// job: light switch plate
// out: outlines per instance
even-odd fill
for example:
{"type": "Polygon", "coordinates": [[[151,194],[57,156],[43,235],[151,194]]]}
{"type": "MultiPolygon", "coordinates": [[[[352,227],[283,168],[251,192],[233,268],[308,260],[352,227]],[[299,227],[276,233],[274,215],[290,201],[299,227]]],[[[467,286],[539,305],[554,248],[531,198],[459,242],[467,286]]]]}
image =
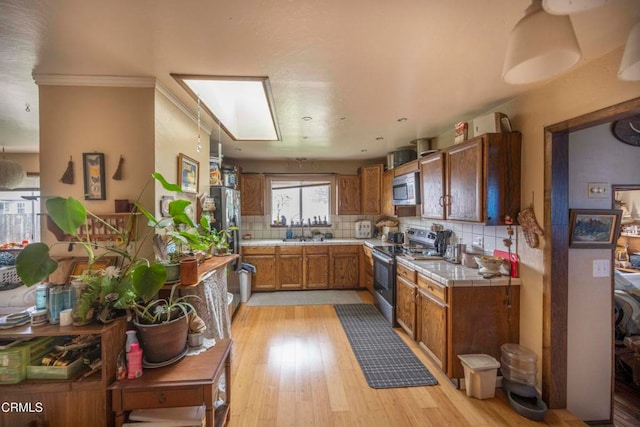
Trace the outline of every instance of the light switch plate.
{"type": "Polygon", "coordinates": [[[609,194],[610,192],[608,183],[588,183],[588,198],[609,198],[609,194]]]}
{"type": "Polygon", "coordinates": [[[606,259],[597,259],[593,261],[593,277],[610,277],[610,273],[611,269],[610,264],[610,260],[606,259]]]}

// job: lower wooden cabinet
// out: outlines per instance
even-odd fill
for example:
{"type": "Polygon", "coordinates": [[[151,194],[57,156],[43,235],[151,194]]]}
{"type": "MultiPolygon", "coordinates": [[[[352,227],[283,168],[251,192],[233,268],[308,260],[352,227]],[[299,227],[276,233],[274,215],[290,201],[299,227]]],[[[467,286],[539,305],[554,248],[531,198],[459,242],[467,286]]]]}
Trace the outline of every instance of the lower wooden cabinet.
{"type": "Polygon", "coordinates": [[[401,277],[397,277],[396,284],[397,299],[396,310],[396,314],[397,322],[413,340],[417,337],[415,335],[416,327],[416,285],[401,277]]]}
{"type": "Polygon", "coordinates": [[[423,288],[419,288],[417,295],[418,318],[419,323],[417,333],[416,340],[419,344],[432,358],[440,367],[443,371],[447,372],[447,306],[445,302],[436,297],[433,293],[429,292],[423,288]]]}
{"type": "Polygon", "coordinates": [[[304,284],[306,289],[325,289],[329,288],[329,247],[325,245],[319,245],[315,246],[304,246],[304,284]]]}
{"type": "Polygon", "coordinates": [[[362,264],[360,272],[360,286],[367,288],[372,295],[374,291],[373,287],[374,283],[373,274],[373,264],[372,249],[364,244],[362,247],[362,264]]]}
{"type": "Polygon", "coordinates": [[[251,285],[252,289],[257,291],[264,290],[276,290],[277,286],[276,273],[277,269],[276,262],[276,247],[257,246],[253,247],[242,247],[242,261],[254,265],[257,271],[252,276],[252,281],[251,285]]]}
{"type": "Polygon", "coordinates": [[[278,262],[278,282],[277,289],[299,289],[303,288],[303,246],[288,246],[286,247],[279,247],[278,262]]]}
{"type": "Polygon", "coordinates": [[[330,288],[359,288],[359,251],[360,245],[340,245],[338,246],[330,246],[330,288]]]}

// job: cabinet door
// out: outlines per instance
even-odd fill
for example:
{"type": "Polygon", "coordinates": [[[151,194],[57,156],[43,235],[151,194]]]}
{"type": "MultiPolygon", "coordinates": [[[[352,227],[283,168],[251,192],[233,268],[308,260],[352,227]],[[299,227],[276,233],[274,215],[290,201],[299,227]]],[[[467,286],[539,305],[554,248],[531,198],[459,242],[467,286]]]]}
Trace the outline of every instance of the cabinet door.
{"type": "Polygon", "coordinates": [[[437,219],[445,219],[445,154],[441,152],[424,157],[420,162],[421,192],[421,216],[424,218],[437,219]]]}
{"type": "Polygon", "coordinates": [[[446,215],[447,219],[480,222],[484,222],[483,207],[484,196],[482,183],[483,171],[483,138],[479,137],[465,143],[457,145],[447,151],[447,163],[446,167],[447,185],[446,215]]]}
{"type": "Polygon", "coordinates": [[[263,174],[242,174],[240,178],[241,202],[241,215],[264,215],[264,190],[265,182],[263,174]]]}
{"type": "Polygon", "coordinates": [[[384,171],[382,179],[382,215],[390,216],[394,216],[395,214],[392,197],[392,184],[394,176],[394,172],[392,168],[391,170],[384,171]]]}
{"type": "Polygon", "coordinates": [[[362,260],[363,268],[361,269],[362,279],[362,286],[366,287],[373,295],[374,290],[373,287],[373,266],[372,249],[367,246],[363,246],[363,255],[362,260]]]}
{"type": "Polygon", "coordinates": [[[381,164],[361,167],[361,214],[379,215],[381,211],[382,176],[383,170],[383,165],[381,164]]]}
{"type": "Polygon", "coordinates": [[[412,339],[415,339],[416,299],[416,285],[399,276],[398,275],[396,283],[397,301],[396,314],[398,323],[412,339]]]}
{"type": "Polygon", "coordinates": [[[359,246],[335,246],[330,248],[331,254],[331,264],[330,287],[335,288],[359,288],[359,257],[358,252],[359,246]]]}
{"type": "Polygon", "coordinates": [[[447,372],[447,306],[421,289],[418,290],[419,310],[418,320],[419,324],[418,341],[419,345],[427,351],[443,371],[447,372]]]}
{"type": "Polygon", "coordinates": [[[283,247],[285,246],[279,248],[278,261],[278,289],[301,289],[303,286],[303,247],[283,247]]]}
{"type": "Polygon", "coordinates": [[[349,215],[360,214],[361,208],[360,204],[361,200],[360,191],[360,175],[338,175],[336,180],[337,192],[337,215],[349,215]]]}
{"type": "Polygon", "coordinates": [[[305,288],[310,289],[325,289],[329,287],[329,256],[328,251],[324,253],[307,253],[305,256],[305,272],[306,276],[305,281],[305,288]]]}
{"type": "Polygon", "coordinates": [[[243,255],[242,261],[254,265],[256,269],[256,273],[252,276],[252,290],[276,290],[276,265],[275,261],[276,259],[275,255],[243,255]]]}

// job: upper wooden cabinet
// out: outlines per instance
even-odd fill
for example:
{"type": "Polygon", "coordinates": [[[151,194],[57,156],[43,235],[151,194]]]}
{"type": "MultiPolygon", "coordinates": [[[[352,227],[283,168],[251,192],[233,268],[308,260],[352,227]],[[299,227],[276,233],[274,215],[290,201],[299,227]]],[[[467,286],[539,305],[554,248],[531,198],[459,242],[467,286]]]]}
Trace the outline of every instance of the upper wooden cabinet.
{"type": "Polygon", "coordinates": [[[265,179],[263,174],[242,174],[240,177],[241,205],[241,215],[259,215],[261,216],[265,214],[264,204],[265,194],[265,179]]]}
{"type": "Polygon", "coordinates": [[[356,215],[361,213],[361,202],[360,175],[338,175],[336,180],[337,196],[337,215],[356,215]]]}
{"type": "Polygon", "coordinates": [[[364,214],[377,215],[381,213],[382,197],[382,186],[383,164],[377,164],[360,168],[361,186],[361,213],[364,214]]]}
{"type": "Polygon", "coordinates": [[[507,214],[515,221],[520,208],[521,135],[518,131],[510,133],[495,133],[485,134],[463,143],[452,146],[441,152],[424,157],[420,162],[422,203],[422,218],[443,219],[482,223],[488,225],[503,225],[507,214]]]}
{"type": "Polygon", "coordinates": [[[395,212],[393,204],[392,195],[392,183],[394,176],[394,169],[384,171],[382,178],[382,199],[381,203],[382,207],[381,212],[382,215],[391,216],[395,216],[395,212]]]}
{"type": "Polygon", "coordinates": [[[396,176],[405,175],[405,174],[417,172],[419,171],[419,159],[415,159],[415,160],[410,161],[397,166],[393,169],[395,177],[396,176]]]}

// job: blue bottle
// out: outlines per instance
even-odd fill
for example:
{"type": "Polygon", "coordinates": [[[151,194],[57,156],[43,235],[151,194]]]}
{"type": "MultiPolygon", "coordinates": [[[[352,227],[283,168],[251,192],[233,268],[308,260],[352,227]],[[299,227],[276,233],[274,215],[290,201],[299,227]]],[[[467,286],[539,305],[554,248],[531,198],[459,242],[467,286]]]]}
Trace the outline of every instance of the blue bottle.
{"type": "Polygon", "coordinates": [[[293,237],[293,232],[291,228],[291,226],[290,225],[287,229],[286,234],[286,238],[288,239],[292,239],[293,237]]]}

